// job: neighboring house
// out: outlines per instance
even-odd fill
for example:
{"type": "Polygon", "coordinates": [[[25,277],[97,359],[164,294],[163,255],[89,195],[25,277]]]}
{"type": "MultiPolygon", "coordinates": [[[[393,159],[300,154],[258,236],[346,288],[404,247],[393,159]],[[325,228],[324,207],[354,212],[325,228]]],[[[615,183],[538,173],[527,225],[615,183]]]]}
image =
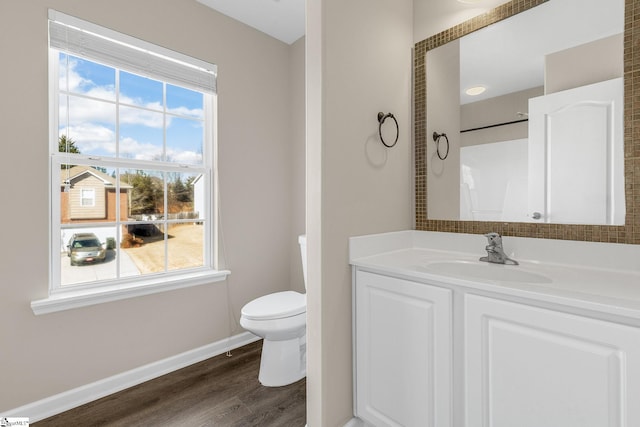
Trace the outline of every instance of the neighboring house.
{"type": "MultiPolygon", "coordinates": [[[[61,223],[98,222],[112,222],[118,219],[116,213],[116,180],[110,176],[89,166],[74,166],[70,169],[61,171],[61,181],[60,185],[61,197],[61,223]]],[[[124,221],[128,219],[130,211],[129,198],[129,192],[133,187],[121,182],[119,195],[120,199],[120,212],[119,219],[124,221]]]]}

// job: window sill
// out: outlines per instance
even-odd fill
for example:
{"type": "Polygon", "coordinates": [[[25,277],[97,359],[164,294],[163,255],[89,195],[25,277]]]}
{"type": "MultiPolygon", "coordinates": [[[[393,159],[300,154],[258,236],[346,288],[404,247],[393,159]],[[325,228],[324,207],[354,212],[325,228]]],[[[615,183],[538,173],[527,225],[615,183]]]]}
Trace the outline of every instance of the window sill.
{"type": "Polygon", "coordinates": [[[154,278],[144,281],[136,281],[136,283],[107,285],[99,288],[76,290],[66,290],[52,294],[47,298],[31,302],[31,307],[35,315],[39,315],[104,303],[190,287],[222,281],[231,273],[227,270],[210,271],[185,274],[173,277],[166,277],[154,278]]]}

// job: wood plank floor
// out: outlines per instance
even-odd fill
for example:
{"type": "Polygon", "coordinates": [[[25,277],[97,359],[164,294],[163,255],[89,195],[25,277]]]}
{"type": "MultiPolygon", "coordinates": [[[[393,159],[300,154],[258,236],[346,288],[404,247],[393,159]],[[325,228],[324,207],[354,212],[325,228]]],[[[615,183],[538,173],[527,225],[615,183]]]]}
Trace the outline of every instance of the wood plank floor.
{"type": "Polygon", "coordinates": [[[60,414],[32,424],[37,427],[102,426],[178,426],[191,427],[270,426],[303,427],[306,421],[306,378],[288,386],[275,388],[263,387],[257,380],[259,368],[262,340],[232,351],[233,356],[220,355],[60,414]]]}

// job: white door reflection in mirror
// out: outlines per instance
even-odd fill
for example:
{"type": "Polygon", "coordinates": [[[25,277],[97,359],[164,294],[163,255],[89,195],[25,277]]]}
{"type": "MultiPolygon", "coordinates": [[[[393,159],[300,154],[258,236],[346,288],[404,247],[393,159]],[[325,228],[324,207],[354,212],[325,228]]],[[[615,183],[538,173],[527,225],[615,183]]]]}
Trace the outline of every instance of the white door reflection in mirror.
{"type": "Polygon", "coordinates": [[[538,166],[529,168],[529,194],[528,213],[530,221],[556,223],[623,225],[625,214],[624,181],[622,174],[613,172],[624,170],[623,107],[623,78],[618,78],[530,99],[529,104],[529,162],[538,166]],[[533,217],[536,211],[542,214],[538,220],[533,217]]]}

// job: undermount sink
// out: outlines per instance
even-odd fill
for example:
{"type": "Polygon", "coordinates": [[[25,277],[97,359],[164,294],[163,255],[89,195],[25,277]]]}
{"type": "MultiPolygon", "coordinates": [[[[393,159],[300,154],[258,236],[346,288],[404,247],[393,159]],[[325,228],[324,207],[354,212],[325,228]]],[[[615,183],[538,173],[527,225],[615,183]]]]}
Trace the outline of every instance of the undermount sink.
{"type": "Polygon", "coordinates": [[[431,273],[455,277],[473,278],[481,280],[487,280],[504,282],[543,283],[550,283],[553,281],[548,277],[541,274],[521,270],[521,267],[483,262],[466,261],[458,260],[452,260],[450,261],[437,261],[431,262],[423,266],[424,270],[431,273]]]}

